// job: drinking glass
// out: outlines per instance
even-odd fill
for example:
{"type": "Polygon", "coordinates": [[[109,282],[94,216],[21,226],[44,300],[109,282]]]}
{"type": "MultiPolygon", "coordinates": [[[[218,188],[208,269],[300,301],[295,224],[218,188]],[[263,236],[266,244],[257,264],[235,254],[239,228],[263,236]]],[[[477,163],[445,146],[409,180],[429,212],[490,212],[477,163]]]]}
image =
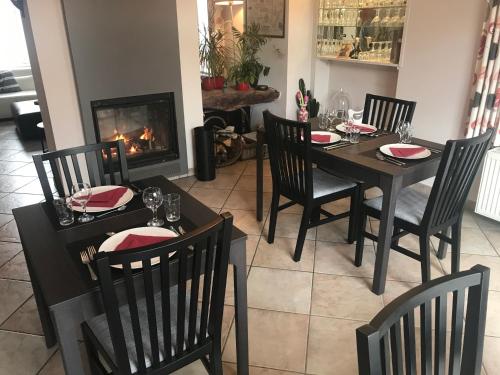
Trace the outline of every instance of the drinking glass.
{"type": "Polygon", "coordinates": [[[351,144],[355,144],[359,143],[360,139],[360,129],[357,127],[351,126],[350,128],[349,139],[351,144]]]}
{"type": "Polygon", "coordinates": [[[320,130],[324,130],[327,129],[328,125],[328,120],[327,115],[326,113],[322,113],[318,115],[318,126],[320,130]]]}
{"type": "Polygon", "coordinates": [[[157,214],[157,209],[162,205],[163,201],[163,196],[160,188],[156,187],[147,187],[143,192],[143,201],[146,207],[153,211],[153,218],[149,221],[147,223],[148,226],[157,227],[161,226],[165,223],[162,219],[158,219],[157,214]]]}
{"type": "Polygon", "coordinates": [[[177,193],[171,193],[164,195],[164,202],[166,214],[166,219],[170,222],[174,222],[180,220],[180,195],[177,193]]]}
{"type": "Polygon", "coordinates": [[[60,225],[65,226],[70,225],[74,223],[74,214],[72,209],[70,200],[62,198],[53,199],[53,203],[60,225]]]}
{"type": "Polygon", "coordinates": [[[408,121],[400,121],[398,124],[396,131],[400,138],[400,143],[408,143],[408,144],[412,142],[412,127],[410,122],[408,121]]]}
{"type": "Polygon", "coordinates": [[[78,205],[82,207],[84,213],[78,217],[77,221],[80,223],[86,223],[92,221],[94,218],[94,216],[87,213],[86,211],[88,203],[92,195],[92,191],[91,186],[87,183],[78,183],[73,185],[71,189],[71,200],[75,202],[78,205]]]}

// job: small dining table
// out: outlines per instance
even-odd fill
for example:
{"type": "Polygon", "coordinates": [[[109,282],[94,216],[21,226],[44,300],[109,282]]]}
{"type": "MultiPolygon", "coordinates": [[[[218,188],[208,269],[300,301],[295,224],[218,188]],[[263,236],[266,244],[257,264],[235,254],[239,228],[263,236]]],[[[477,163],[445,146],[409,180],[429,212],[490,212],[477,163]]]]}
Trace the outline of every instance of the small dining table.
{"type": "MultiPolygon", "coordinates": [[[[435,176],[441,159],[443,145],[425,140],[414,138],[412,143],[433,149],[433,151],[429,157],[419,160],[404,160],[405,165],[399,166],[383,160],[379,160],[376,156],[381,146],[399,142],[399,136],[393,133],[377,132],[375,136],[361,135],[359,143],[327,151],[320,145],[313,145],[312,150],[312,159],[318,166],[338,175],[358,181],[369,187],[379,187],[383,193],[383,201],[378,238],[372,291],[378,295],[384,294],[394,220],[396,202],[401,189],[435,176]]],[[[265,129],[260,127],[257,134],[257,175],[256,214],[258,222],[263,220],[263,167],[265,136],[265,129]]],[[[319,130],[317,119],[311,119],[312,130],[319,130]]]]}
{"type": "MultiPolygon", "coordinates": [[[[76,223],[67,227],[60,226],[52,205],[45,202],[19,208],[13,210],[23,248],[46,343],[49,348],[58,342],[66,374],[71,375],[84,375],[84,368],[80,354],[79,338],[82,336],[80,326],[83,321],[104,313],[98,281],[93,281],[86,266],[81,262],[80,251],[91,245],[97,247],[114,233],[131,228],[144,226],[153,214],[149,209],[145,208],[140,194],[137,192],[124,211],[116,212],[84,224],[76,223]]],[[[230,262],[233,266],[237,368],[238,374],[248,374],[248,338],[247,315],[246,266],[246,234],[234,227],[232,235],[230,254],[230,262]]],[[[133,188],[139,190],[151,186],[161,187],[163,193],[179,193],[181,198],[181,221],[165,225],[182,226],[186,232],[209,223],[219,215],[162,176],[158,176],[133,182],[133,188]]],[[[169,264],[174,273],[178,261],[173,257],[169,264]]],[[[118,284],[123,279],[118,273],[118,284]]]]}

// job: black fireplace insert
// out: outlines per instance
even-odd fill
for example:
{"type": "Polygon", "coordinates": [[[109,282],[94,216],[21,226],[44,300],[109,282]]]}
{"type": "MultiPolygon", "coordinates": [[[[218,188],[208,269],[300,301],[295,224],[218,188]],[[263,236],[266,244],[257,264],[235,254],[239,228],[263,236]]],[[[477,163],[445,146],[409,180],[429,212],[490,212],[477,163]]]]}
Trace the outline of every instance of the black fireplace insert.
{"type": "Polygon", "coordinates": [[[179,158],[179,148],[177,134],[177,125],[175,111],[174,92],[91,101],[91,105],[97,142],[123,140],[125,145],[127,160],[129,168],[135,168],[174,160],[179,158]]]}

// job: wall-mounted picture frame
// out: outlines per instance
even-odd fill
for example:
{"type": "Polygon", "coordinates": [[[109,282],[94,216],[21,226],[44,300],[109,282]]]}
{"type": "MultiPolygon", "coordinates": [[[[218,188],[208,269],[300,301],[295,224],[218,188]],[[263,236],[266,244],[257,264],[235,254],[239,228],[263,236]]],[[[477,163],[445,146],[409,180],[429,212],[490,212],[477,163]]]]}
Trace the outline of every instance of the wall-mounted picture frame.
{"type": "Polygon", "coordinates": [[[260,25],[260,35],[270,38],[285,38],[285,20],[286,0],[245,0],[246,10],[245,12],[246,18],[245,24],[249,25],[253,23],[260,25]]]}

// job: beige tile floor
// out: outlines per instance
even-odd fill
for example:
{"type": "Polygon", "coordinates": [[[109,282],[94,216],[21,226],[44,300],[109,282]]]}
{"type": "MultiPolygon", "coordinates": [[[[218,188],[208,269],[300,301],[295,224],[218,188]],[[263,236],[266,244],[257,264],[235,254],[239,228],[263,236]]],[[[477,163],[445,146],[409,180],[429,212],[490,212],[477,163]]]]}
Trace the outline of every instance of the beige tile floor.
{"type": "MultiPolygon", "coordinates": [[[[279,214],[276,242],[271,246],[266,242],[267,222],[259,223],[255,219],[255,162],[242,162],[217,171],[217,180],[210,182],[198,182],[193,176],[174,181],[217,212],[231,211],[237,226],[249,234],[247,241],[250,375],[322,374],[357,375],[355,329],[365,323],[387,303],[419,282],[420,274],[418,263],[397,254],[391,254],[386,293],[382,297],[370,293],[373,272],[374,248],[371,242],[366,243],[364,264],[359,269],[353,266],[354,247],[345,243],[347,222],[340,222],[309,231],[300,264],[293,262],[291,258],[295,244],[300,208],[292,207],[279,214]]],[[[0,208],[5,207],[6,213],[0,213],[0,375],[35,374],[64,374],[58,348],[46,349],[15,225],[9,210],[13,205],[31,203],[34,197],[24,197],[26,190],[36,196],[36,176],[25,176],[32,174],[27,151],[13,142],[17,137],[12,131],[12,126],[0,125],[0,135],[12,141],[4,144],[0,138],[0,160],[1,174],[0,183],[0,208]],[[11,178],[19,168],[23,178],[11,178]],[[7,198],[17,191],[16,196],[7,198]],[[17,163],[9,167],[11,161],[17,163]]],[[[491,267],[490,297],[484,356],[484,373],[490,375],[498,374],[500,342],[500,225],[467,211],[464,228],[462,268],[466,269],[478,263],[491,267]]],[[[224,319],[224,374],[235,374],[234,310],[232,306],[232,286],[228,283],[227,302],[224,319]]],[[[450,270],[449,258],[441,262],[433,257],[432,271],[434,278],[450,270]]],[[[200,363],[195,363],[177,373],[185,375],[206,373],[200,363]]],[[[267,188],[265,198],[267,220],[271,189],[267,188]]],[[[368,222],[368,229],[377,232],[378,222],[368,222]]],[[[415,247],[415,239],[404,239],[405,246],[415,247]]],[[[346,207],[347,202],[341,202],[334,207],[346,207]]],[[[270,187],[269,176],[265,185],[270,187]]],[[[266,176],[270,175],[266,165],[266,176]]]]}

